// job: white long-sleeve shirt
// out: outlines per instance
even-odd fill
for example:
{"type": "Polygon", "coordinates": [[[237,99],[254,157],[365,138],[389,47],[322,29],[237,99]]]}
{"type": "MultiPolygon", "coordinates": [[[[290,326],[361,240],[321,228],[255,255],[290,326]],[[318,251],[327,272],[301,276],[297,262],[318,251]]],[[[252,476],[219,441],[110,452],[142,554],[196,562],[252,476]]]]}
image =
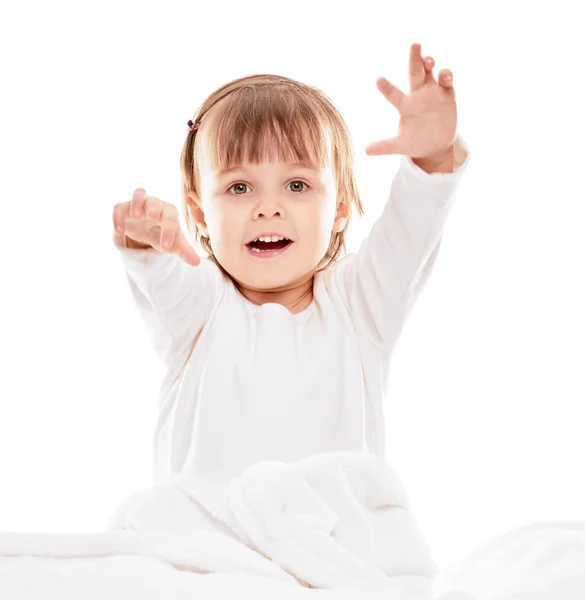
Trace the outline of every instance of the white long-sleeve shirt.
{"type": "Polygon", "coordinates": [[[453,173],[426,173],[402,155],[385,208],[357,253],[349,254],[314,279],[314,301],[300,314],[291,314],[286,307],[272,302],[258,306],[249,302],[207,257],[195,268],[174,255],[153,250],[124,248],[117,245],[136,305],[150,333],[156,352],[167,369],[159,394],[159,413],[154,442],[154,483],[178,473],[190,473],[222,485],[259,460],[293,461],[317,453],[366,450],[383,457],[385,452],[384,408],[391,354],[405,322],[435,263],[446,220],[453,204],[458,183],[470,160],[469,147],[458,137],[468,157],[453,173]]]}

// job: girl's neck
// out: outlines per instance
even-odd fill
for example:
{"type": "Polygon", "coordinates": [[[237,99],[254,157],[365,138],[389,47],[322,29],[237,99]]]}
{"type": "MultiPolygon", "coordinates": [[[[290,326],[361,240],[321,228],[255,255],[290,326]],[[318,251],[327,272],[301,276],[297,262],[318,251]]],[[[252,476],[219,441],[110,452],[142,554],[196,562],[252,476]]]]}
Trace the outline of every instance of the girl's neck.
{"type": "Polygon", "coordinates": [[[247,288],[244,284],[234,281],[235,285],[238,290],[246,299],[254,304],[259,305],[267,303],[275,303],[283,305],[293,314],[298,314],[307,308],[311,303],[313,299],[313,290],[314,274],[310,274],[300,280],[287,285],[273,290],[259,290],[247,288]]]}

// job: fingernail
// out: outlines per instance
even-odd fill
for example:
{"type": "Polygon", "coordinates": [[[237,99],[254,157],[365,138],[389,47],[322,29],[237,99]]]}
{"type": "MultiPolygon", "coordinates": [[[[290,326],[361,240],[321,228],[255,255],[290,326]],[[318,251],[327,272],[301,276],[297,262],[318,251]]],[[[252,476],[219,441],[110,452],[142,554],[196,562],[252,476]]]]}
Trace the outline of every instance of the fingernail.
{"type": "Polygon", "coordinates": [[[115,228],[117,232],[121,234],[123,230],[121,226],[119,225],[118,224],[115,228]]]}

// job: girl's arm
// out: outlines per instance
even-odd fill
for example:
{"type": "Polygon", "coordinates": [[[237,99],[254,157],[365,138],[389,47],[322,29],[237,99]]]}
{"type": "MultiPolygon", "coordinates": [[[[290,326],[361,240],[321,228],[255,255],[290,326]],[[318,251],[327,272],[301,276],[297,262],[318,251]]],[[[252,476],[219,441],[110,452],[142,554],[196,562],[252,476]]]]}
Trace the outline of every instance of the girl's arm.
{"type": "Polygon", "coordinates": [[[392,184],[389,200],[357,253],[341,261],[334,277],[356,332],[387,353],[391,352],[409,314],[426,283],[435,263],[441,242],[445,223],[455,200],[455,194],[461,178],[469,163],[469,147],[459,135],[456,142],[454,171],[450,173],[427,173],[415,165],[411,159],[405,156],[400,157],[401,162],[392,184]]]}
{"type": "Polygon", "coordinates": [[[211,260],[203,258],[198,266],[191,266],[174,254],[160,252],[153,248],[139,248],[123,247],[122,238],[115,233],[112,240],[120,255],[130,287],[134,303],[147,327],[157,354],[164,365],[169,366],[179,357],[184,356],[190,349],[192,342],[207,321],[216,300],[221,279],[219,271],[211,260]]]}

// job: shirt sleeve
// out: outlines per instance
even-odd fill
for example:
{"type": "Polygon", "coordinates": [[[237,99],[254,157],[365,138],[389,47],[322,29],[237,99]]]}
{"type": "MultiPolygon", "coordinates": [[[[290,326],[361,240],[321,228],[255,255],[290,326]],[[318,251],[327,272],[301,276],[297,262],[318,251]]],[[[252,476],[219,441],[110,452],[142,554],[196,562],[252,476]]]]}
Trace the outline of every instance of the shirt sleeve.
{"type": "Polygon", "coordinates": [[[339,271],[335,276],[340,294],[355,331],[388,354],[393,350],[404,324],[427,281],[435,263],[442,239],[443,230],[454,201],[459,182],[469,163],[470,150],[460,135],[458,139],[466,159],[451,173],[427,173],[414,164],[409,157],[403,156],[391,186],[390,196],[381,214],[357,252],[348,256],[341,262],[339,271]]]}
{"type": "Polygon", "coordinates": [[[154,249],[143,249],[125,248],[120,243],[120,238],[114,233],[113,242],[120,254],[135,305],[146,326],[158,357],[165,366],[169,366],[180,356],[189,350],[195,338],[208,320],[219,292],[218,288],[221,279],[221,275],[216,265],[210,259],[202,258],[199,266],[191,266],[174,254],[158,252],[154,249]]]}

